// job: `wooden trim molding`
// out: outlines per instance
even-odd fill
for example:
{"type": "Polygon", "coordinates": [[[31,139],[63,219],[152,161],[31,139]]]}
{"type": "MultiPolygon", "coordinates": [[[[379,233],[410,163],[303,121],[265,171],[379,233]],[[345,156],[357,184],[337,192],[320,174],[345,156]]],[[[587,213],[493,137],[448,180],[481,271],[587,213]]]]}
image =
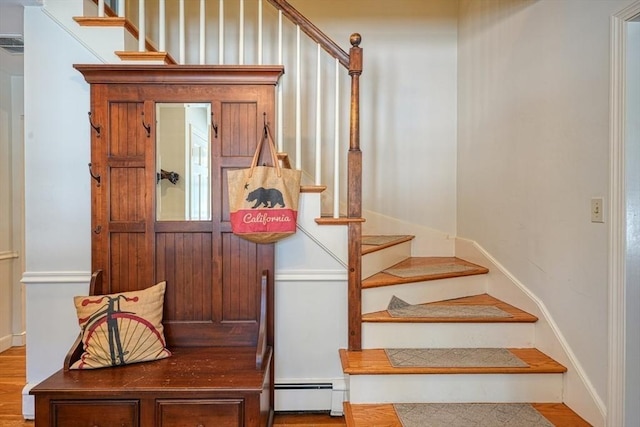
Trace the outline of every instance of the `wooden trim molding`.
{"type": "Polygon", "coordinates": [[[0,252],[0,261],[5,260],[15,259],[19,258],[19,255],[17,251],[2,251],[4,252],[0,252]]]}
{"type": "Polygon", "coordinates": [[[625,98],[626,86],[626,40],[627,23],[640,14],[640,1],[637,1],[611,17],[610,112],[610,183],[609,272],[609,357],[607,417],[607,425],[612,426],[624,425],[625,411],[625,365],[626,329],[625,320],[626,316],[625,301],[626,275],[626,227],[625,148],[626,110],[625,98]]]}
{"type": "Polygon", "coordinates": [[[162,84],[217,85],[221,84],[266,85],[275,85],[284,71],[283,66],[266,66],[206,65],[182,65],[178,66],[164,65],[110,64],[75,64],[74,67],[84,75],[86,81],[91,84],[110,84],[114,83],[139,84],[146,84],[155,83],[162,84]]]}
{"type": "Polygon", "coordinates": [[[91,278],[91,273],[82,271],[54,271],[32,272],[27,271],[22,275],[21,283],[28,285],[31,284],[48,284],[71,283],[89,283],[91,278]]]}

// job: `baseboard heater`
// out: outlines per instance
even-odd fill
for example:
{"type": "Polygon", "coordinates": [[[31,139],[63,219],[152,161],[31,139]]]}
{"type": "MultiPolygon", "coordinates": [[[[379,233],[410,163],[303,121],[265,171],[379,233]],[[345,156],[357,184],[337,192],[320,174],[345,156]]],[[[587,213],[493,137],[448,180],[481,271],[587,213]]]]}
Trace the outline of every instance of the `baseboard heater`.
{"type": "Polygon", "coordinates": [[[317,390],[328,389],[332,391],[333,387],[332,383],[308,383],[304,384],[290,383],[281,383],[279,384],[275,384],[274,387],[275,390],[317,390]]]}
{"type": "Polygon", "coordinates": [[[317,412],[329,412],[333,415],[342,415],[342,403],[344,395],[344,390],[335,390],[332,383],[277,383],[274,385],[275,393],[275,411],[317,412]]]}

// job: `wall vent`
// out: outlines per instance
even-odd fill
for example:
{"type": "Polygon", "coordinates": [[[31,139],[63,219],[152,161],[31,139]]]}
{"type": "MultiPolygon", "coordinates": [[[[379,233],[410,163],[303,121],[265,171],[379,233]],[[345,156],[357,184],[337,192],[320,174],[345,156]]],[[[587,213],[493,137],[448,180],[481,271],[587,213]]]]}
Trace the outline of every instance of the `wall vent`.
{"type": "Polygon", "coordinates": [[[0,47],[6,51],[11,54],[24,54],[24,40],[22,35],[16,34],[0,34],[0,47]]]}

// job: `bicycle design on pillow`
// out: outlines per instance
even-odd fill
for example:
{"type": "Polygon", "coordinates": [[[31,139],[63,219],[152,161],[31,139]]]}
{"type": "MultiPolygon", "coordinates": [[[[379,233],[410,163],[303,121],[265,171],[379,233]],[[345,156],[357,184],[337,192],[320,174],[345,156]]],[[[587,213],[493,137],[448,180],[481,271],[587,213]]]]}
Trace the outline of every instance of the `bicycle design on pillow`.
{"type": "Polygon", "coordinates": [[[104,362],[113,366],[128,364],[128,360],[144,360],[157,352],[158,340],[163,346],[163,340],[161,334],[151,323],[132,312],[121,310],[120,303],[122,301],[137,303],[139,298],[137,296],[130,298],[123,295],[110,296],[106,295],[96,299],[88,297],[82,301],[82,307],[91,304],[102,304],[106,299],[106,303],[90,316],[80,320],[85,334],[85,349],[92,347],[98,350],[90,353],[106,355],[104,362]]]}

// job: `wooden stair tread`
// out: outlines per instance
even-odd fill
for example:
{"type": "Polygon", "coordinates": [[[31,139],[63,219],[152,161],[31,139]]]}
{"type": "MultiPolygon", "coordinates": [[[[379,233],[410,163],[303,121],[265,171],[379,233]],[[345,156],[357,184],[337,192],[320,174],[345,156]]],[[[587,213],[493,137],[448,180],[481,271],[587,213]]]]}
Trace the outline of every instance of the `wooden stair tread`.
{"type": "Polygon", "coordinates": [[[342,216],[338,218],[327,216],[321,216],[323,217],[316,218],[315,221],[318,225],[347,225],[350,223],[364,222],[367,220],[361,217],[346,217],[342,216]]]}
{"type": "Polygon", "coordinates": [[[473,269],[460,272],[453,272],[407,277],[398,277],[381,271],[362,281],[362,289],[407,283],[411,283],[432,280],[473,275],[485,274],[490,271],[486,268],[472,263],[456,257],[411,257],[391,267],[392,268],[408,268],[426,266],[433,266],[451,264],[473,267],[473,269]]]}
{"type": "MultiPolygon", "coordinates": [[[[363,255],[374,252],[396,245],[409,241],[414,239],[415,236],[409,235],[398,235],[396,236],[387,236],[393,239],[383,244],[377,245],[370,245],[362,244],[361,249],[363,255]]],[[[383,236],[363,235],[363,239],[366,237],[381,237],[383,236]]]]}
{"type": "Polygon", "coordinates": [[[393,367],[388,359],[384,349],[364,349],[360,351],[351,351],[340,348],[340,358],[344,373],[352,375],[418,374],[471,374],[518,373],[522,374],[539,373],[562,373],[567,371],[565,367],[537,349],[533,348],[509,348],[508,350],[527,364],[527,367],[399,367],[393,367]]]}
{"type": "Polygon", "coordinates": [[[168,65],[177,64],[177,62],[167,52],[147,51],[143,52],[131,51],[116,51],[115,53],[120,59],[128,61],[162,61],[163,63],[168,65]]]}
{"type": "Polygon", "coordinates": [[[327,187],[323,185],[301,185],[300,188],[300,193],[321,193],[325,191],[327,187]]]}
{"type": "MultiPolygon", "coordinates": [[[[345,412],[345,419],[347,427],[367,427],[371,426],[388,427],[401,427],[402,425],[396,414],[393,404],[351,404],[346,402],[344,406],[345,412]]],[[[531,403],[531,405],[553,424],[558,427],[587,427],[591,425],[583,419],[567,406],[562,403],[531,403]]]]}
{"type": "Polygon", "coordinates": [[[362,322],[399,323],[532,323],[538,321],[537,317],[487,294],[478,295],[421,304],[425,306],[460,305],[475,305],[492,306],[500,309],[510,314],[512,317],[479,317],[475,318],[467,317],[392,317],[387,310],[364,314],[362,317],[362,322]]]}

